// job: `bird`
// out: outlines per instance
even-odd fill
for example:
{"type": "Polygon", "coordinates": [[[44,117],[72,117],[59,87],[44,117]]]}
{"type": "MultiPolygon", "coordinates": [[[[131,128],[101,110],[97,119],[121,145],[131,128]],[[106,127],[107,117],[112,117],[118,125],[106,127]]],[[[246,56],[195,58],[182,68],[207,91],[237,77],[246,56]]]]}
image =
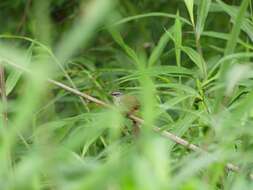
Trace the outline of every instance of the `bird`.
{"type": "Polygon", "coordinates": [[[136,136],[138,136],[140,132],[140,128],[138,122],[137,122],[129,117],[130,115],[134,114],[139,111],[140,107],[140,103],[136,96],[132,96],[134,95],[123,94],[122,92],[116,91],[114,92],[112,92],[111,95],[113,97],[113,101],[116,106],[120,107],[120,108],[125,115],[126,113],[128,117],[132,120],[133,124],[133,134],[136,136]]]}

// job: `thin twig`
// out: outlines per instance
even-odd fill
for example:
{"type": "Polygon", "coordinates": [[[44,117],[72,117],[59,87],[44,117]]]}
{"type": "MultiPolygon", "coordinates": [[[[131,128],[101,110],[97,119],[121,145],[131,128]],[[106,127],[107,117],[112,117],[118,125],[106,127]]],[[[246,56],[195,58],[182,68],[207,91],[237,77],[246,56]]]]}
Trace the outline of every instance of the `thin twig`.
{"type": "MultiPolygon", "coordinates": [[[[154,131],[157,132],[161,133],[162,136],[173,141],[178,144],[179,144],[187,148],[196,152],[203,153],[208,153],[208,152],[184,139],[167,131],[161,131],[159,127],[154,127],[154,131]]],[[[48,82],[57,86],[63,89],[76,95],[84,98],[88,100],[104,107],[110,108],[112,107],[111,105],[106,103],[83,92],[81,92],[76,89],[70,87],[57,81],[51,79],[47,79],[48,82]]],[[[241,169],[237,166],[231,163],[227,163],[226,166],[227,169],[234,172],[239,172],[240,170],[241,169]]],[[[31,73],[30,71],[26,69],[21,66],[7,60],[6,62],[10,65],[14,67],[22,70],[26,72],[31,73]]],[[[129,118],[134,120],[139,123],[142,124],[144,123],[144,120],[134,115],[130,115],[132,114],[128,115],[129,118]]],[[[252,179],[253,181],[253,173],[250,173],[250,179],[252,179]]]]}
{"type": "Polygon", "coordinates": [[[65,90],[70,92],[76,95],[84,98],[90,101],[103,106],[106,107],[111,107],[110,105],[104,102],[89,95],[85,93],[81,92],[76,89],[70,87],[61,83],[51,79],[47,79],[47,81],[61,88],[65,89],[65,90]]]}
{"type": "Polygon", "coordinates": [[[4,68],[1,64],[0,66],[0,89],[1,93],[2,109],[2,117],[3,127],[7,128],[8,115],[7,114],[7,99],[5,85],[5,75],[4,68]]]}

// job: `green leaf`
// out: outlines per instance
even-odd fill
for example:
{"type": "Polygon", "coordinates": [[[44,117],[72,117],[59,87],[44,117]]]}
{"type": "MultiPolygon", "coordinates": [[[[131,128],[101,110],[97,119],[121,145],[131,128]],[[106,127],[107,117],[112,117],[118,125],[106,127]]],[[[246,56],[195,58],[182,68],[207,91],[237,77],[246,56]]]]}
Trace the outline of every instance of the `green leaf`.
{"type": "Polygon", "coordinates": [[[241,52],[243,53],[237,53],[231,54],[221,58],[212,68],[209,73],[209,77],[213,75],[215,71],[220,65],[224,64],[229,61],[231,61],[235,59],[237,60],[245,58],[249,58],[253,57],[253,53],[241,52]]]}
{"type": "MultiPolygon", "coordinates": [[[[146,70],[147,74],[152,77],[156,77],[161,75],[172,76],[178,76],[193,77],[194,75],[194,71],[191,70],[183,67],[171,66],[155,66],[146,70]]],[[[119,79],[120,83],[123,83],[129,81],[138,80],[138,78],[142,73],[139,71],[134,71],[134,73],[132,74],[130,74],[124,77],[122,77],[119,79]]]]}
{"type": "MultiPolygon", "coordinates": [[[[238,13],[236,17],[235,22],[232,29],[229,40],[228,40],[225,51],[225,55],[227,55],[233,53],[237,43],[243,22],[244,17],[246,10],[247,12],[248,3],[249,5],[249,0],[243,0],[243,2],[242,2],[238,13]]],[[[220,1],[221,0],[217,1],[220,2],[220,1]]]]}
{"type": "Polygon", "coordinates": [[[136,64],[138,64],[139,60],[138,56],[137,55],[134,50],[129,47],[124,41],[119,32],[113,28],[112,28],[109,30],[113,38],[117,43],[126,53],[134,62],[136,64]]]}
{"type": "MultiPolygon", "coordinates": [[[[178,122],[174,124],[173,130],[173,134],[175,134],[180,137],[181,137],[188,131],[191,126],[191,125],[194,121],[195,120],[197,119],[197,114],[195,115],[190,114],[186,114],[183,118],[181,118],[178,122]]],[[[172,150],[172,148],[177,144],[174,142],[170,142],[169,144],[169,148],[167,149],[172,150]]]]}
{"type": "Polygon", "coordinates": [[[190,18],[191,21],[193,26],[195,26],[194,19],[193,11],[194,5],[194,0],[184,0],[186,6],[189,14],[190,18]]]}
{"type": "Polygon", "coordinates": [[[204,72],[204,69],[202,65],[203,61],[204,61],[201,55],[195,50],[189,47],[182,47],[182,49],[189,57],[195,64],[200,70],[203,76],[204,72]]]}
{"type": "MultiPolygon", "coordinates": [[[[242,26],[245,13],[246,13],[249,2],[249,0],[243,0],[243,1],[238,12],[229,38],[227,42],[226,47],[224,54],[225,56],[228,55],[233,54],[234,50],[235,50],[242,26]]],[[[218,92],[217,90],[217,98],[218,96],[215,106],[215,110],[217,111],[221,103],[223,97],[224,89],[224,83],[226,76],[227,71],[229,68],[230,64],[231,63],[226,61],[221,65],[220,72],[220,80],[219,80],[223,86],[218,92]]],[[[220,2],[222,6],[223,5],[221,1],[219,0],[218,0],[219,4],[220,2]]]]}
{"type": "MultiPolygon", "coordinates": [[[[177,16],[173,14],[164,13],[160,12],[150,12],[152,13],[148,13],[136,15],[124,18],[120,20],[115,23],[112,24],[112,26],[126,23],[131,21],[140,19],[150,17],[161,17],[172,18],[176,18],[177,16]]],[[[186,19],[182,17],[179,17],[180,21],[186,24],[191,25],[191,23],[186,19]]]]}
{"type": "Polygon", "coordinates": [[[183,67],[171,66],[155,66],[157,67],[153,67],[146,71],[150,74],[154,76],[161,75],[169,75],[171,74],[187,76],[191,76],[195,73],[191,70],[183,67]]]}
{"type": "Polygon", "coordinates": [[[211,4],[211,0],[201,0],[198,6],[198,13],[197,17],[196,32],[197,40],[199,40],[199,39],[204,28],[204,27],[206,20],[209,10],[211,4]]]}
{"type": "MultiPolygon", "coordinates": [[[[206,32],[202,32],[202,36],[206,36],[219,39],[224,40],[228,40],[230,36],[229,35],[231,34],[217,32],[213,31],[204,31],[206,32]]],[[[246,48],[253,50],[253,46],[250,44],[243,41],[238,37],[237,43],[238,43],[246,48]]]]}
{"type": "Polygon", "coordinates": [[[22,71],[17,70],[13,70],[8,76],[6,82],[6,92],[7,96],[10,94],[15,87],[22,74],[22,71]]]}
{"type": "Polygon", "coordinates": [[[175,39],[174,41],[175,47],[176,61],[178,66],[181,66],[181,48],[180,48],[182,45],[182,25],[179,19],[179,12],[178,10],[177,15],[174,26],[174,39],[175,39]]]}
{"type": "Polygon", "coordinates": [[[177,83],[167,83],[165,84],[156,84],[156,88],[167,88],[176,90],[180,92],[187,92],[185,93],[189,94],[196,96],[199,96],[198,92],[193,88],[189,86],[177,83]]]}
{"type": "MultiPolygon", "coordinates": [[[[6,92],[7,96],[12,92],[19,80],[23,72],[19,70],[15,70],[15,69],[11,71],[6,80],[6,92]]],[[[23,63],[27,64],[23,66],[28,66],[30,64],[32,55],[32,50],[34,45],[32,42],[28,50],[27,51],[26,56],[27,61],[23,63]]]]}
{"type": "Polygon", "coordinates": [[[170,38],[168,34],[166,33],[168,32],[165,32],[160,39],[157,45],[152,52],[150,57],[148,61],[149,66],[152,66],[153,65],[158,61],[162,54],[164,49],[165,49],[166,46],[169,41],[170,38]]]}
{"type": "MultiPolygon", "coordinates": [[[[228,5],[223,2],[219,0],[217,1],[220,7],[231,17],[231,21],[234,25],[235,24],[237,23],[236,18],[237,20],[237,15],[239,14],[240,8],[233,6],[228,5]]],[[[241,30],[243,30],[250,38],[252,42],[253,40],[253,24],[251,20],[247,18],[244,17],[242,20],[241,26],[241,30]]],[[[247,12],[244,13],[247,14],[247,12]]]]}

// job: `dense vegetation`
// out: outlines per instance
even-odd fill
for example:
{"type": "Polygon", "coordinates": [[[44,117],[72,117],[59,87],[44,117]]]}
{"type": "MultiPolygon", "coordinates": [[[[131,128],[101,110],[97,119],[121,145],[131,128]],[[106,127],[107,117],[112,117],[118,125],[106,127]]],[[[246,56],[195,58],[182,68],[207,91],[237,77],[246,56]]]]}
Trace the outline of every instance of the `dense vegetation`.
{"type": "Polygon", "coordinates": [[[0,131],[0,190],[15,190],[63,189],[70,190],[93,189],[124,190],[175,189],[190,190],[201,189],[253,189],[253,85],[252,81],[253,75],[252,59],[253,55],[253,4],[251,0],[134,0],[53,0],[34,1],[30,0],[9,0],[0,2],[0,65],[1,118],[0,131]],[[133,135],[133,117],[121,113],[117,106],[113,106],[111,94],[115,90],[138,97],[141,105],[137,120],[142,129],[138,136],[133,135]]]}

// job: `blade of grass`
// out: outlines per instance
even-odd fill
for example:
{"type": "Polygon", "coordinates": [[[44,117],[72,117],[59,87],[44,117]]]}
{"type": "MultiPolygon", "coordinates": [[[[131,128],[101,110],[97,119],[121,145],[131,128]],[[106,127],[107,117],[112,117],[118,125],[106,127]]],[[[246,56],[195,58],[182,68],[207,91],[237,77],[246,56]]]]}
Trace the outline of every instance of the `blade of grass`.
{"type": "MultiPolygon", "coordinates": [[[[224,54],[226,56],[232,54],[235,50],[240,33],[243,22],[244,16],[247,10],[249,4],[249,0],[243,0],[240,7],[237,15],[229,38],[227,42],[224,54]]],[[[221,66],[220,71],[220,80],[219,80],[224,86],[225,76],[226,78],[226,73],[228,69],[230,64],[228,62],[224,62],[221,66]]],[[[217,111],[221,104],[223,97],[224,87],[219,90],[218,92],[217,97],[217,102],[215,105],[215,110],[217,111]]],[[[220,0],[217,1],[220,2],[220,0]]]]}
{"type": "Polygon", "coordinates": [[[175,50],[177,66],[180,67],[181,67],[181,54],[182,38],[182,25],[180,20],[179,17],[180,14],[178,10],[177,12],[177,16],[175,20],[174,29],[174,33],[173,31],[175,42],[174,40],[175,50]]]}
{"type": "Polygon", "coordinates": [[[194,0],[184,0],[184,2],[187,8],[189,16],[190,16],[190,19],[193,26],[195,26],[194,17],[193,11],[194,7],[194,0]]]}
{"type": "MultiPolygon", "coordinates": [[[[228,40],[230,36],[230,35],[226,33],[222,33],[213,31],[204,31],[202,34],[202,36],[205,36],[218,39],[224,40],[228,40]]],[[[245,42],[238,37],[237,43],[251,50],[253,50],[253,46],[250,44],[245,42]]]]}
{"type": "MultiPolygon", "coordinates": [[[[22,72],[21,72],[17,70],[13,70],[8,76],[6,82],[6,94],[9,95],[13,90],[17,84],[19,80],[22,75],[22,72]]],[[[27,51],[27,65],[29,65],[31,61],[32,54],[32,50],[34,45],[32,42],[31,44],[27,51]]]]}
{"type": "Polygon", "coordinates": [[[243,0],[243,2],[241,4],[240,8],[236,17],[234,25],[231,32],[230,37],[226,45],[226,48],[224,54],[227,55],[233,53],[236,47],[237,41],[239,37],[241,29],[243,22],[244,16],[247,10],[249,2],[249,0],[243,0]]]}
{"type": "MultiPolygon", "coordinates": [[[[231,22],[234,24],[236,24],[237,15],[239,14],[240,8],[236,8],[238,7],[228,5],[223,2],[219,0],[217,0],[218,4],[218,6],[222,8],[222,10],[226,12],[231,18],[231,22]]],[[[249,19],[245,18],[242,20],[241,29],[241,30],[245,32],[249,37],[252,43],[253,39],[253,32],[252,34],[253,28],[253,24],[249,19]]],[[[245,14],[248,16],[247,11],[245,14]]]]}
{"type": "Polygon", "coordinates": [[[135,65],[137,65],[139,61],[139,59],[137,55],[134,50],[127,45],[124,41],[122,37],[118,31],[114,28],[110,28],[109,31],[115,41],[125,52],[134,62],[135,65]]]}
{"type": "Polygon", "coordinates": [[[148,64],[150,67],[157,63],[163,52],[165,48],[169,41],[170,37],[167,33],[167,30],[161,37],[159,40],[158,44],[156,45],[151,54],[148,61],[148,64]]]}
{"type": "Polygon", "coordinates": [[[196,51],[193,49],[189,47],[185,47],[187,46],[183,47],[182,48],[182,49],[189,57],[193,62],[199,69],[202,77],[205,77],[206,73],[205,64],[203,64],[204,61],[202,56],[196,51]]]}
{"type": "Polygon", "coordinates": [[[211,0],[202,0],[199,2],[198,9],[197,19],[196,30],[196,39],[198,42],[203,31],[207,17],[211,3],[211,0]]]}
{"type": "MultiPolygon", "coordinates": [[[[160,12],[152,12],[150,13],[142,14],[129,17],[125,18],[122,19],[112,24],[112,26],[117,25],[123,24],[128,22],[144,18],[151,17],[163,17],[172,18],[176,18],[177,16],[173,14],[164,13],[160,12]]],[[[184,23],[190,25],[192,25],[191,22],[190,22],[184,18],[183,17],[179,17],[180,20],[184,23]]]]}

